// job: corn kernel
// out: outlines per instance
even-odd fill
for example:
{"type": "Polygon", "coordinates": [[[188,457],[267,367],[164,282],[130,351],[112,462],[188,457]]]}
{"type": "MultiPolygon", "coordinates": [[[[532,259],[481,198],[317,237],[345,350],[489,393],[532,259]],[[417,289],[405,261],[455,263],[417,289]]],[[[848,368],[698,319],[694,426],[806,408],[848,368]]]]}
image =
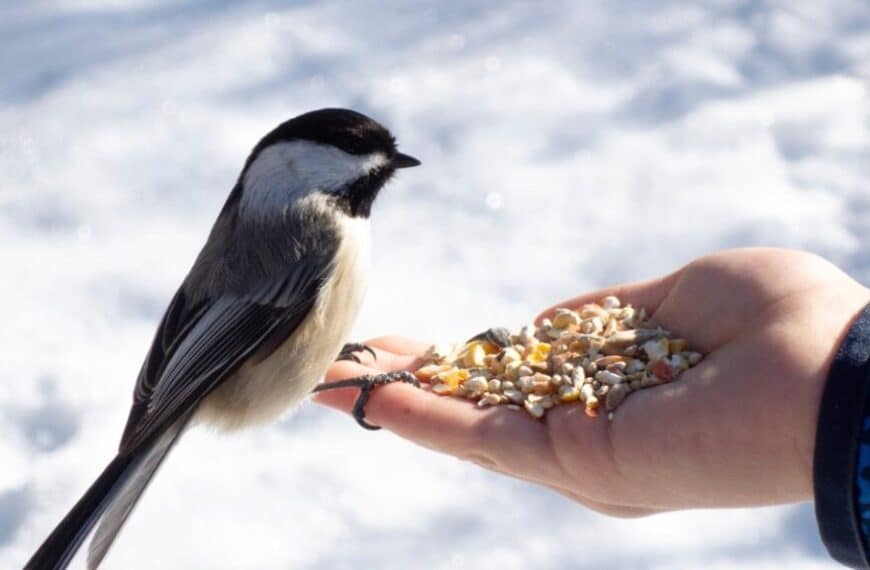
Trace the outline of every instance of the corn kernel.
{"type": "Polygon", "coordinates": [[[486,354],[486,352],[481,342],[474,342],[469,344],[464,352],[463,363],[466,367],[483,367],[486,354]]]}
{"type": "Polygon", "coordinates": [[[551,344],[542,342],[531,347],[526,356],[527,360],[534,363],[543,363],[546,361],[551,349],[551,344]]]}
{"type": "Polygon", "coordinates": [[[460,384],[466,381],[470,376],[470,371],[463,369],[452,369],[436,374],[435,377],[438,383],[445,384],[454,390],[458,388],[460,384]]]}

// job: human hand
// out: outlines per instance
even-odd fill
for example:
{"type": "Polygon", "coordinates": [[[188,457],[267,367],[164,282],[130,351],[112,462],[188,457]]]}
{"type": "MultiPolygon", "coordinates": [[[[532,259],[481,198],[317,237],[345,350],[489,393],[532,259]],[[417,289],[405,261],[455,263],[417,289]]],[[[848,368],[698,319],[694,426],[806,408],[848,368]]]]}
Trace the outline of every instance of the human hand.
{"type": "MultiPolygon", "coordinates": [[[[613,293],[625,303],[646,307],[653,319],[707,355],[699,365],[683,373],[678,381],[633,393],[616,412],[613,421],[585,416],[582,405],[563,405],[549,410],[543,421],[502,407],[480,409],[467,400],[443,397],[402,384],[376,389],[367,407],[367,419],[410,440],[511,476],[544,485],[598,511],[618,516],[634,516],[682,508],[756,506],[812,499],[812,465],[818,409],[829,365],[853,317],[870,299],[869,291],[827,262],[807,253],[772,249],[730,250],[702,258],[661,279],[604,289],[556,305],[575,307],[613,293]]],[[[379,354],[374,363],[338,362],[329,370],[327,380],[398,369],[414,370],[430,343],[387,336],[370,342],[379,354]]],[[[354,390],[339,390],[318,394],[317,402],[348,411],[355,400],[354,390]]]]}

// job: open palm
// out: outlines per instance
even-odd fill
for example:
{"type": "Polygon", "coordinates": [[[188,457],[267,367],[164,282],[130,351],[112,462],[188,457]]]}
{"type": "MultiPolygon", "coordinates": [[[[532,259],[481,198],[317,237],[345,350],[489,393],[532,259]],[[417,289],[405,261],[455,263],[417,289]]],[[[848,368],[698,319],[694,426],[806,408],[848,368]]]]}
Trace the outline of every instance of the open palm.
{"type": "MultiPolygon", "coordinates": [[[[550,410],[542,422],[503,407],[479,409],[470,401],[439,396],[403,384],[376,390],[366,409],[369,420],[421,445],[471,461],[489,469],[549,487],[592,508],[612,515],[631,516],[680,508],[774,504],[809,499],[812,495],[812,463],[818,406],[830,361],[850,321],[870,298],[868,291],[825,260],[805,253],[771,249],[746,249],[729,251],[702,258],[661,279],[600,290],[556,305],[575,307],[611,294],[651,312],[653,319],[707,355],[700,365],[684,373],[676,382],[633,393],[617,411],[613,420],[586,417],[581,405],[563,405],[550,410]]],[[[429,342],[385,336],[370,342],[379,355],[373,363],[338,362],[329,370],[328,381],[367,373],[416,368],[429,342]]],[[[318,402],[349,411],[356,396],[352,389],[319,394],[318,402]]]]}

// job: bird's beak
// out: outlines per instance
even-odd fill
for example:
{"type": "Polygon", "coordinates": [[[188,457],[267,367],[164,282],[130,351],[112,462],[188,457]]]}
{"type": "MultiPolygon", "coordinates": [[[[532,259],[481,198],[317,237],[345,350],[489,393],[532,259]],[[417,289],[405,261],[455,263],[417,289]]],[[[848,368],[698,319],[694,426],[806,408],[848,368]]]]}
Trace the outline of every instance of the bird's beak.
{"type": "Polygon", "coordinates": [[[396,168],[406,168],[418,166],[422,163],[419,160],[411,156],[401,153],[396,153],[392,161],[393,166],[396,168]]]}

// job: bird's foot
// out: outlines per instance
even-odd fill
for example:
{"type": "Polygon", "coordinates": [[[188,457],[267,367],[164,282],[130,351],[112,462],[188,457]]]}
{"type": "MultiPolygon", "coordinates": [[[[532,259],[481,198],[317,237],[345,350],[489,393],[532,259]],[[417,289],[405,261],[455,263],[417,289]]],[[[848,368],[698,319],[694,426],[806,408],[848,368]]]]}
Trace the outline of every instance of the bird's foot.
{"type": "Polygon", "coordinates": [[[377,359],[375,351],[367,345],[362,343],[348,343],[344,345],[335,361],[352,361],[359,364],[361,362],[359,357],[354,353],[366,351],[372,355],[373,359],[377,359]]]}
{"type": "Polygon", "coordinates": [[[365,406],[373,389],[377,386],[398,382],[407,383],[419,388],[421,383],[413,374],[407,371],[395,371],[376,375],[366,375],[354,378],[320,384],[313,390],[317,392],[340,388],[357,387],[360,391],[352,409],[352,415],[361,427],[371,430],[377,430],[381,428],[365,421],[365,406]]]}
{"type": "Polygon", "coordinates": [[[502,348],[512,346],[511,335],[510,331],[503,327],[495,327],[478,334],[466,341],[466,343],[477,341],[485,341],[502,348]]]}

